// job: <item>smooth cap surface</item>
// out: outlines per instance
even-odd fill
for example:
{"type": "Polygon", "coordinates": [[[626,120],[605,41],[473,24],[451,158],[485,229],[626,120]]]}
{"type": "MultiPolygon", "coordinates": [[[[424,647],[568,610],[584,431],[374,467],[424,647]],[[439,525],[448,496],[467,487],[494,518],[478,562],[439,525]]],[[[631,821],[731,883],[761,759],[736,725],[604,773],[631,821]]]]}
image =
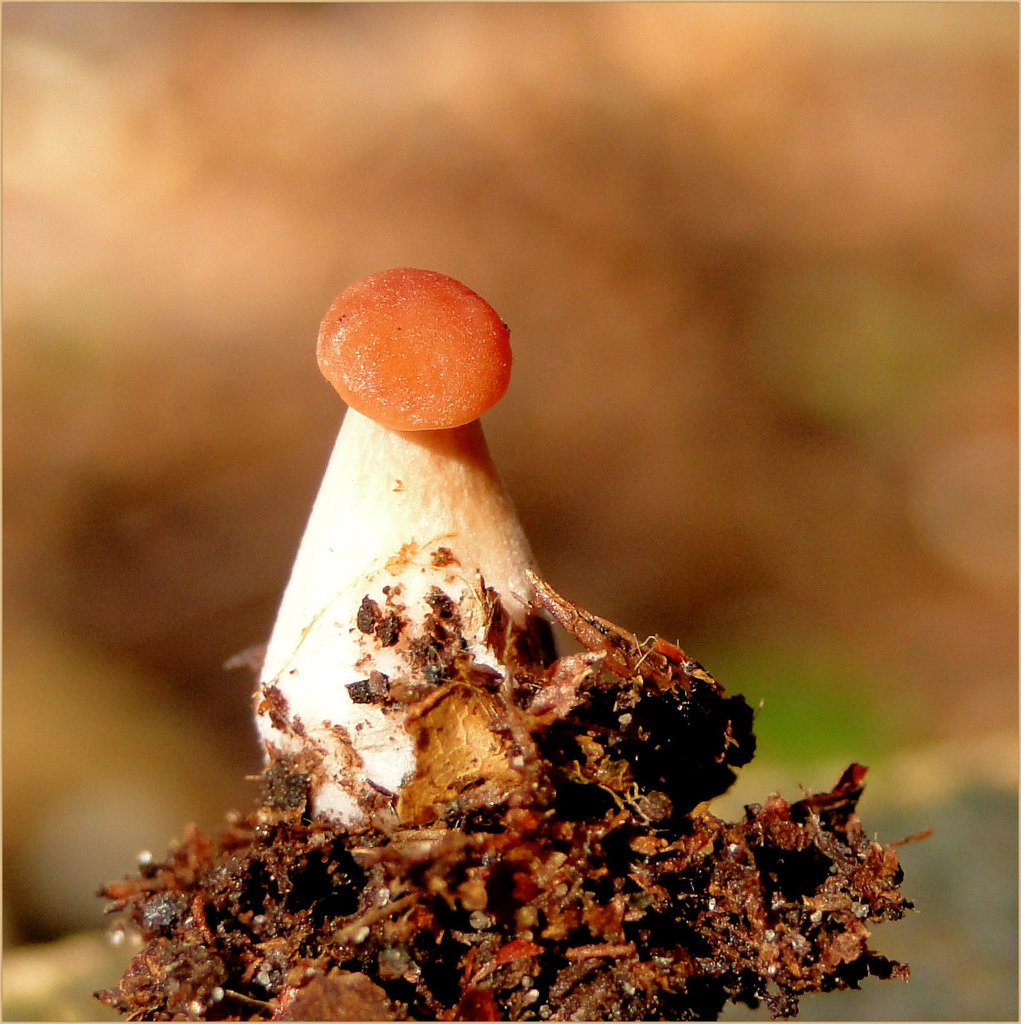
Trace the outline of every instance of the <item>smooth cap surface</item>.
{"type": "Polygon", "coordinates": [[[317,356],[321,371],[351,408],[395,430],[445,429],[471,422],[496,403],[507,390],[512,364],[508,329],[490,305],[467,286],[439,272],[409,268],[396,268],[368,276],[341,293],[327,312],[319,332],[317,356]]]}

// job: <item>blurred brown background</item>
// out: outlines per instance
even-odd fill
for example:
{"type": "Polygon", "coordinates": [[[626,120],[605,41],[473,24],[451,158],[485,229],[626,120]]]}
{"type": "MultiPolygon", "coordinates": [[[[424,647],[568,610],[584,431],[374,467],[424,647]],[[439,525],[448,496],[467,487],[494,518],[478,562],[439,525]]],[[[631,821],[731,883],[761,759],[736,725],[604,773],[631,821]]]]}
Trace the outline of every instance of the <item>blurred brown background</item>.
{"type": "Polygon", "coordinates": [[[807,1015],[991,1019],[1016,1013],[1018,7],[1013,4],[10,4],[3,5],[4,486],[4,920],[7,996],[27,977],[11,948],[104,926],[95,886],[129,871],[143,849],[159,854],[189,819],[214,830],[227,809],[250,804],[260,762],[249,717],[250,676],[221,668],[230,655],[265,638],[343,409],[313,363],[315,331],[334,294],[362,275],[398,264],[440,269],[480,291],[511,325],[516,363],[510,395],[486,418],[489,439],[548,579],[566,595],[642,635],[664,633],[758,706],[760,754],[725,805],[730,814],[774,789],[828,788],[851,759],[871,765],[862,817],[885,841],[933,826],[935,837],[901,851],[920,913],[880,934],[880,949],[913,960],[916,981],[806,1005],[807,1015]]]}

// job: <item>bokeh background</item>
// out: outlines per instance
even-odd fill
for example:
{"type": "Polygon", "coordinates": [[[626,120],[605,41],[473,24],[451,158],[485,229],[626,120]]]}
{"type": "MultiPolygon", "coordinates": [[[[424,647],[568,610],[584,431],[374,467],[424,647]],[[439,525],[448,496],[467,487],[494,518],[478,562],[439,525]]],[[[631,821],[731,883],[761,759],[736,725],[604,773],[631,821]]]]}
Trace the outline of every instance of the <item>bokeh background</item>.
{"type": "Polygon", "coordinates": [[[900,851],[918,913],[876,935],[880,950],[913,962],[911,984],[867,982],[861,992],[805,1001],[805,1017],[1017,1019],[1018,9],[1016,4],[7,4],[3,6],[4,910],[5,1019],[97,1017],[90,989],[113,982],[128,951],[107,945],[97,885],[130,872],[144,849],[160,854],[188,820],[214,831],[228,809],[252,804],[260,761],[249,716],[250,675],[222,668],[231,655],[265,639],[343,408],[313,363],[317,323],[337,292],[364,274],[399,264],[433,268],[460,278],[492,302],[512,328],[516,373],[507,399],[486,418],[489,440],[547,577],[562,593],[641,635],[665,634],[758,707],[759,756],[719,806],[728,815],[774,790],[827,789],[852,759],[871,766],[861,816],[883,841],[935,830],[900,851]]]}

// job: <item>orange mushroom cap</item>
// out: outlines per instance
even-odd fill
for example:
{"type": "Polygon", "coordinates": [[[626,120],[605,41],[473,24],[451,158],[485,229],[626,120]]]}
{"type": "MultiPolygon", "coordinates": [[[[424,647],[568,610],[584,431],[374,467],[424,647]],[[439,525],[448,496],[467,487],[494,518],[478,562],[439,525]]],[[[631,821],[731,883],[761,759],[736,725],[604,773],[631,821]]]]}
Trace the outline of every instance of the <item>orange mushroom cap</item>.
{"type": "Polygon", "coordinates": [[[507,327],[486,300],[461,283],[438,272],[409,268],[395,268],[368,276],[339,294],[327,313],[318,332],[317,358],[322,373],[351,408],[394,430],[446,429],[470,422],[494,405],[507,390],[512,361],[507,327]]]}

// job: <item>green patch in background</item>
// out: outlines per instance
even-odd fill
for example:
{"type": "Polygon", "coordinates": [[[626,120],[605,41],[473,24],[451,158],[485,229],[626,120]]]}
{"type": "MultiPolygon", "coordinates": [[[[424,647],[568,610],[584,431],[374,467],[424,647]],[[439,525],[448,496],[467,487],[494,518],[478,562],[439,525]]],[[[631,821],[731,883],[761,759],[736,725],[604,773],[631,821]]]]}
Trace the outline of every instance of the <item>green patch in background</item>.
{"type": "Polygon", "coordinates": [[[892,695],[897,691],[892,681],[882,679],[829,650],[801,646],[795,650],[723,651],[712,657],[713,670],[729,693],[741,693],[755,710],[756,760],[802,769],[832,762],[871,764],[880,761],[912,739],[910,709],[892,695]]]}

